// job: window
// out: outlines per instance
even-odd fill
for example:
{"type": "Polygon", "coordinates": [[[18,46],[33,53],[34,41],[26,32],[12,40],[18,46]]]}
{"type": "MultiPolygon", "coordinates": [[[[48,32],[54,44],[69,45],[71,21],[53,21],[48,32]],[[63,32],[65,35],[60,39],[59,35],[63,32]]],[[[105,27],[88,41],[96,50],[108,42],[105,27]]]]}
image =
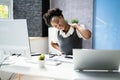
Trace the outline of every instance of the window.
{"type": "Polygon", "coordinates": [[[0,0],[0,19],[13,19],[13,0],[0,0]]]}
{"type": "Polygon", "coordinates": [[[8,6],[6,5],[0,5],[0,18],[9,18],[9,12],[8,14],[9,10],[8,12],[8,6]]]}

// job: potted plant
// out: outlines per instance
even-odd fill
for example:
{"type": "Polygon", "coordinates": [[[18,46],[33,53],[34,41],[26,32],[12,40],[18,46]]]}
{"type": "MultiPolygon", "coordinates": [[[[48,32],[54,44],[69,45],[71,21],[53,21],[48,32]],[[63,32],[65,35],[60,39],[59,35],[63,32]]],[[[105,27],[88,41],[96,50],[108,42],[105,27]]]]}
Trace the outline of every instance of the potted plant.
{"type": "Polygon", "coordinates": [[[73,23],[79,24],[78,23],[80,22],[76,19],[74,19],[70,22],[73,23]]]}
{"type": "Polygon", "coordinates": [[[44,68],[45,66],[45,54],[41,54],[38,59],[39,60],[39,64],[40,68],[44,68]]]}

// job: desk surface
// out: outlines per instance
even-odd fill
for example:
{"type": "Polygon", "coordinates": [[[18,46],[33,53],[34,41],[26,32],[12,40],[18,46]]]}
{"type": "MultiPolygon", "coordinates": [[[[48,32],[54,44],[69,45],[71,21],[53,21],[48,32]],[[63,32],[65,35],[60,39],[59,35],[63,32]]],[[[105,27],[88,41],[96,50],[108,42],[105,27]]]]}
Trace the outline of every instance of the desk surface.
{"type": "Polygon", "coordinates": [[[116,73],[100,72],[75,72],[73,69],[73,64],[71,63],[63,63],[59,65],[55,66],[51,65],[45,65],[45,68],[40,68],[38,64],[30,63],[27,62],[23,59],[19,58],[18,60],[17,58],[17,62],[11,65],[2,66],[0,70],[2,71],[11,72],[18,73],[26,75],[37,76],[45,78],[55,79],[64,80],[119,80],[120,78],[120,73],[116,73]]]}

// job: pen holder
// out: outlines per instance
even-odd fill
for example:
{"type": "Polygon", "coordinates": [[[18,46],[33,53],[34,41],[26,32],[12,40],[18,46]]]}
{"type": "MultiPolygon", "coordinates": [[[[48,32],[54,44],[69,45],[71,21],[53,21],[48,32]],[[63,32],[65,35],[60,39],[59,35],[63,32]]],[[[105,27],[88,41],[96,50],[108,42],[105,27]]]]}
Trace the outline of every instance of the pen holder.
{"type": "Polygon", "coordinates": [[[45,68],[45,60],[39,60],[39,64],[40,68],[45,68]]]}
{"type": "Polygon", "coordinates": [[[39,64],[40,68],[44,68],[45,66],[45,54],[41,54],[38,59],[39,60],[39,64]]]}

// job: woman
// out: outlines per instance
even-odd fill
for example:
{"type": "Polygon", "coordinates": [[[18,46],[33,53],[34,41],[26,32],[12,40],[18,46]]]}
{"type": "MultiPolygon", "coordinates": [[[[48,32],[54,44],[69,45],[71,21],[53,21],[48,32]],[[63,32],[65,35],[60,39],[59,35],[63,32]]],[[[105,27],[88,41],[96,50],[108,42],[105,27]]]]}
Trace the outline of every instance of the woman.
{"type": "Polygon", "coordinates": [[[49,9],[47,13],[45,13],[43,17],[45,21],[48,26],[52,26],[56,28],[58,30],[56,34],[56,40],[52,41],[51,43],[52,47],[53,47],[58,50],[62,53],[66,54],[67,55],[72,55],[72,49],[75,48],[82,48],[82,38],[85,39],[85,40],[90,38],[91,36],[91,32],[87,29],[85,27],[81,27],[81,25],[77,24],[68,24],[64,18],[63,13],[62,15],[62,10],[61,10],[58,8],[52,8],[54,9],[49,9]]]}

